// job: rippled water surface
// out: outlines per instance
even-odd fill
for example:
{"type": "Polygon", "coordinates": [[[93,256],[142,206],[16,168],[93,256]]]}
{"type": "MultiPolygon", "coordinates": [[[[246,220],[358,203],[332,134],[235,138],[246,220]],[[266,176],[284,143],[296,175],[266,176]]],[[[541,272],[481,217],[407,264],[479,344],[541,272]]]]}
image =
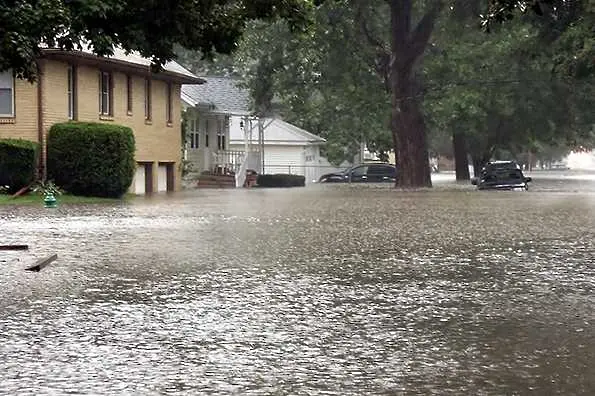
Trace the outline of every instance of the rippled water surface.
{"type": "Polygon", "coordinates": [[[439,177],[432,191],[400,192],[386,186],[319,185],[300,189],[206,190],[136,199],[122,205],[65,206],[52,210],[36,207],[0,207],[0,243],[29,243],[29,252],[0,252],[0,394],[21,395],[63,394],[354,395],[433,394],[595,394],[595,177],[582,175],[565,177],[537,175],[529,192],[480,192],[439,177]],[[22,270],[36,259],[57,252],[59,259],[37,274],[22,270]]]}

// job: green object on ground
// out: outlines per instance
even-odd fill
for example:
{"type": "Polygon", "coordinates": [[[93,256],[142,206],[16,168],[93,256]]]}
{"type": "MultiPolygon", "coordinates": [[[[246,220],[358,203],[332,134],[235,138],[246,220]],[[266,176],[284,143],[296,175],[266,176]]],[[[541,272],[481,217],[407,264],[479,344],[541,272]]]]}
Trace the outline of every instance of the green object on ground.
{"type": "Polygon", "coordinates": [[[44,206],[47,208],[56,208],[57,206],[57,200],[53,194],[49,193],[47,194],[45,194],[43,198],[44,206]]]}

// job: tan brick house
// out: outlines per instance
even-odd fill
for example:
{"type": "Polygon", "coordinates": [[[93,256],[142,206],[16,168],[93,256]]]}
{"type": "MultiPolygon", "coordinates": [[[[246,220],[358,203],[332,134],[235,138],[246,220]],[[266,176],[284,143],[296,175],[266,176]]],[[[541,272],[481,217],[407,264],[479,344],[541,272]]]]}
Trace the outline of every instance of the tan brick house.
{"type": "Polygon", "coordinates": [[[116,123],[131,127],[134,132],[137,150],[135,155],[138,166],[130,192],[141,194],[159,191],[173,191],[181,189],[181,125],[180,90],[182,84],[201,84],[205,82],[175,62],[167,63],[160,73],[151,73],[150,61],[135,54],[127,54],[117,49],[111,58],[98,57],[88,52],[45,49],[43,57],[39,60],[40,76],[37,83],[32,83],[14,78],[11,71],[0,73],[0,138],[22,138],[41,143],[40,171],[45,173],[45,147],[47,132],[53,124],[70,120],[116,123]]]}

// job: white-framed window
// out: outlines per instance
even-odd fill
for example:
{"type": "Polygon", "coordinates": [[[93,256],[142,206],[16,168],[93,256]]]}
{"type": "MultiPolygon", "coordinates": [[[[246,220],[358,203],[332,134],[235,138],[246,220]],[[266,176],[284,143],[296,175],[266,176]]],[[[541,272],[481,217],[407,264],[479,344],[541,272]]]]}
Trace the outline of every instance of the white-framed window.
{"type": "Polygon", "coordinates": [[[196,119],[191,119],[189,124],[190,142],[190,148],[194,149],[198,149],[200,146],[200,134],[198,128],[198,120],[196,119]]]}
{"type": "Polygon", "coordinates": [[[168,83],[166,87],[166,116],[167,124],[172,124],[173,122],[173,88],[172,83],[168,83]]]}
{"type": "Polygon", "coordinates": [[[75,69],[73,65],[69,65],[67,71],[67,89],[68,111],[68,119],[72,120],[76,119],[75,102],[76,104],[76,94],[75,69]]]}
{"type": "Polygon", "coordinates": [[[9,117],[14,117],[14,78],[12,70],[8,70],[0,73],[0,116],[9,117]]]}
{"type": "Polygon", "coordinates": [[[133,85],[132,76],[128,74],[126,76],[126,81],[127,101],[127,113],[128,115],[132,115],[133,105],[133,85]]]}
{"type": "Polygon", "coordinates": [[[223,119],[218,119],[217,122],[217,146],[218,150],[225,150],[226,145],[225,128],[225,123],[223,119]]]}
{"type": "Polygon", "coordinates": [[[152,118],[152,94],[151,79],[147,78],[145,79],[144,90],[144,94],[145,116],[145,120],[150,121],[152,118]]]}
{"type": "Polygon", "coordinates": [[[99,81],[100,85],[99,100],[99,109],[101,115],[113,115],[112,108],[112,77],[111,72],[101,71],[99,81]]]}

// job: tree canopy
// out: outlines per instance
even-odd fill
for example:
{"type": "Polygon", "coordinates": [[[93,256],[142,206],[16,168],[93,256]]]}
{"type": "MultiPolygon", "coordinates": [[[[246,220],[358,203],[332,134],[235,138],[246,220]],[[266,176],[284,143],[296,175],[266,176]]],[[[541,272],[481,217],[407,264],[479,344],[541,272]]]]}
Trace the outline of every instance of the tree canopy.
{"type": "Polygon", "coordinates": [[[97,56],[111,55],[115,45],[127,51],[137,51],[143,56],[151,59],[157,67],[175,57],[174,45],[178,44],[189,49],[200,50],[205,56],[215,52],[228,53],[234,49],[247,21],[252,19],[280,17],[287,19],[292,27],[301,27],[307,19],[311,2],[306,0],[0,0],[0,72],[12,68],[18,77],[34,80],[37,74],[37,60],[41,53],[43,45],[69,50],[78,49],[84,42],[97,56]]]}

